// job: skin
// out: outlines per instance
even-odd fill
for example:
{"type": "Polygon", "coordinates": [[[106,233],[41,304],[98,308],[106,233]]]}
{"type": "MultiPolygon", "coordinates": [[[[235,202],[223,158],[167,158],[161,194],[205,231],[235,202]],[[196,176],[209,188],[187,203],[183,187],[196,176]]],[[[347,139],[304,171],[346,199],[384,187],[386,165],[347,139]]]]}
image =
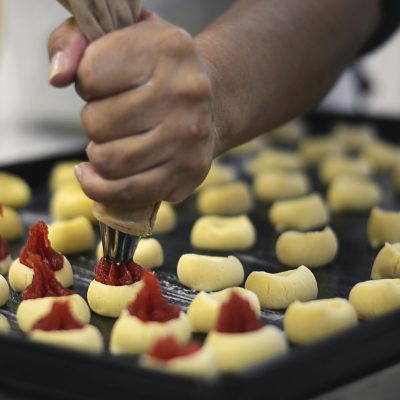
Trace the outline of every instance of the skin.
{"type": "Polygon", "coordinates": [[[87,150],[89,161],[77,167],[76,174],[86,194],[97,201],[122,207],[142,206],[162,200],[180,201],[190,195],[206,176],[214,157],[306,111],[315,105],[331,86],[348,63],[352,61],[380,22],[379,0],[302,0],[241,0],[194,39],[190,34],[149,11],[144,11],[140,22],[133,26],[108,34],[89,44],[79,31],[72,19],[60,26],[50,37],[49,52],[52,65],[49,80],[55,87],[63,87],[75,82],[78,94],[87,102],[81,114],[83,126],[90,140],[87,150]]]}

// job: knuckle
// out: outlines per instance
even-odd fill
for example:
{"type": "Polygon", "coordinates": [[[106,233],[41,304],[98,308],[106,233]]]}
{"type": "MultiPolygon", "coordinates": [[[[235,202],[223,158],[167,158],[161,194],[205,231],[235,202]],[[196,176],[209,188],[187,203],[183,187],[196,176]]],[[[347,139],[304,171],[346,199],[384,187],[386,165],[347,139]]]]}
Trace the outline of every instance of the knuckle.
{"type": "Polygon", "coordinates": [[[99,145],[92,143],[87,149],[87,154],[90,161],[93,165],[98,173],[102,176],[107,177],[111,175],[112,167],[110,161],[112,158],[108,149],[106,145],[99,145]]]}
{"type": "Polygon", "coordinates": [[[182,124],[181,125],[179,130],[182,138],[188,140],[192,142],[194,140],[198,141],[202,141],[208,137],[208,131],[205,126],[203,118],[193,118],[192,120],[182,124]]]}
{"type": "Polygon", "coordinates": [[[208,78],[202,74],[190,74],[176,86],[175,91],[175,98],[179,100],[188,101],[202,101],[211,98],[211,84],[208,78]]]}
{"type": "Polygon", "coordinates": [[[77,76],[77,82],[76,89],[79,95],[86,101],[88,101],[96,95],[96,90],[98,87],[98,78],[96,72],[97,58],[97,51],[95,46],[91,45],[86,49],[85,54],[78,69],[77,76]]]}
{"type": "Polygon", "coordinates": [[[101,141],[102,137],[102,133],[101,124],[94,105],[88,102],[83,108],[81,112],[81,119],[83,127],[87,135],[93,142],[97,142],[101,141]]]}
{"type": "Polygon", "coordinates": [[[173,28],[166,30],[162,36],[161,43],[161,50],[166,54],[170,56],[179,56],[186,53],[194,48],[194,44],[192,36],[185,30],[177,27],[173,27],[173,28]]]}

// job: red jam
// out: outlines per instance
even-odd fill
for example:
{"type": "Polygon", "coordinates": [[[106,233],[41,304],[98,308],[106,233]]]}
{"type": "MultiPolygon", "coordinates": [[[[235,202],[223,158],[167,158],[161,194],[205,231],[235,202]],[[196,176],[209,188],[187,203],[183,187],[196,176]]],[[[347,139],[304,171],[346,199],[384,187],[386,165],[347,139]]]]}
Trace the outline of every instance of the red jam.
{"type": "MultiPolygon", "coordinates": [[[[0,236],[0,261],[2,261],[4,260],[9,256],[10,252],[8,244],[6,240],[0,236]]],[[[3,208],[1,204],[0,205],[0,216],[3,216],[3,208]]]]}
{"type": "Polygon", "coordinates": [[[157,279],[155,275],[151,273],[146,273],[143,277],[144,285],[133,302],[129,304],[128,309],[130,315],[135,316],[144,322],[152,321],[159,322],[165,322],[179,317],[180,309],[178,306],[171,304],[165,299],[162,293],[157,279]]]}
{"type": "Polygon", "coordinates": [[[159,339],[152,347],[149,353],[150,357],[158,360],[167,361],[180,357],[186,357],[198,352],[201,348],[199,344],[194,342],[184,345],[179,344],[176,339],[172,336],[167,336],[167,337],[159,339]]]}
{"type": "Polygon", "coordinates": [[[116,264],[115,262],[107,260],[106,258],[102,257],[97,264],[94,270],[95,280],[103,284],[113,286],[119,286],[130,285],[137,282],[141,280],[145,270],[141,267],[132,261],[126,263],[116,264]]]}
{"type": "Polygon", "coordinates": [[[25,245],[21,250],[19,259],[21,263],[29,267],[28,263],[27,261],[30,255],[39,255],[44,263],[46,263],[52,271],[58,271],[62,269],[64,261],[63,256],[52,248],[48,236],[48,226],[42,221],[40,221],[30,227],[28,240],[25,245]]]}
{"type": "Polygon", "coordinates": [[[21,299],[24,300],[48,297],[55,297],[66,296],[74,294],[73,290],[66,289],[59,283],[55,277],[54,271],[50,269],[48,264],[37,254],[31,254],[27,260],[27,266],[33,269],[34,273],[32,283],[21,293],[21,299]]]}
{"type": "Polygon", "coordinates": [[[70,330],[79,329],[83,328],[83,324],[78,321],[74,317],[71,312],[69,303],[65,301],[63,302],[58,302],[54,303],[50,312],[44,317],[39,320],[32,326],[31,330],[54,331],[63,331],[70,330]]]}
{"type": "Polygon", "coordinates": [[[216,331],[223,333],[242,333],[255,331],[261,328],[262,324],[246,299],[233,292],[230,297],[229,300],[222,305],[216,326],[216,331]]]}

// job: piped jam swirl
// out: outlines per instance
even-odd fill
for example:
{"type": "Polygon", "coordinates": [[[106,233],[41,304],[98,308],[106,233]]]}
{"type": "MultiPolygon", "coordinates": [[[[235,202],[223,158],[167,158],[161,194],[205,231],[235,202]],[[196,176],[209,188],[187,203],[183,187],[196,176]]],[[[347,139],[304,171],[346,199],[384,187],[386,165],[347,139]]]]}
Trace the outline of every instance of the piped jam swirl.
{"type": "Polygon", "coordinates": [[[172,336],[168,336],[158,340],[153,346],[149,352],[149,356],[154,359],[166,362],[176,358],[185,357],[190,356],[198,352],[201,348],[199,344],[194,342],[187,344],[179,344],[176,339],[172,336]]]}

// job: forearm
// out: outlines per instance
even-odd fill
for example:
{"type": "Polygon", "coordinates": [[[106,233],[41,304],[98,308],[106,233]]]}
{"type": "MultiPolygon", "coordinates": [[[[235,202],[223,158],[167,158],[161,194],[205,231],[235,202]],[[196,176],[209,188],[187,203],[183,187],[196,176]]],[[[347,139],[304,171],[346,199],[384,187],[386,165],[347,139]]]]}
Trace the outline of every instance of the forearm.
{"type": "Polygon", "coordinates": [[[197,44],[209,67],[213,76],[215,96],[215,116],[219,134],[215,151],[217,155],[310,109],[329,89],[345,66],[352,60],[378,24],[380,13],[379,0],[239,0],[236,5],[203,32],[196,38],[197,44]]]}

